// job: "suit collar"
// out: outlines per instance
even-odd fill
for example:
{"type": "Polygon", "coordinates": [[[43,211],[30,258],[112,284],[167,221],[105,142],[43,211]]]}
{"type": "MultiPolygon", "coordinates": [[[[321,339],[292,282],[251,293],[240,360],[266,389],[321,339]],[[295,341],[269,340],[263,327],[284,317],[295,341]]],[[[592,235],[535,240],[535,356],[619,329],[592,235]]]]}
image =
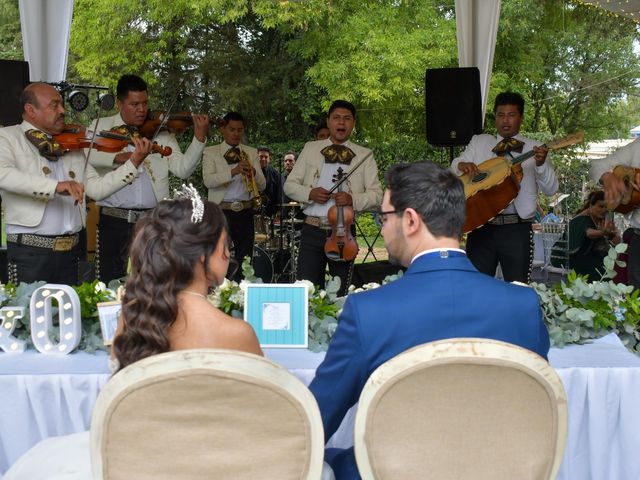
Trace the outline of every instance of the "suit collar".
{"type": "Polygon", "coordinates": [[[476,269],[466,256],[461,256],[446,258],[441,258],[440,256],[428,255],[424,255],[419,257],[410,265],[405,274],[406,275],[428,271],[445,270],[453,270],[476,271],[476,269]]]}

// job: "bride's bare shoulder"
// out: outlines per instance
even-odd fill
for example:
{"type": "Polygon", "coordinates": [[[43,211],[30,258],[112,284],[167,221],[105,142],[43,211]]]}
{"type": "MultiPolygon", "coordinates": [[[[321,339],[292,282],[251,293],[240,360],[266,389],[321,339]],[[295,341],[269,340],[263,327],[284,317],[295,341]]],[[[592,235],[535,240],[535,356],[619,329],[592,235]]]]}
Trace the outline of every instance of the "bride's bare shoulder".
{"type": "Polygon", "coordinates": [[[182,313],[176,321],[172,330],[172,344],[179,348],[226,348],[239,350],[262,355],[256,335],[251,326],[242,320],[228,315],[207,302],[196,303],[188,302],[184,306],[182,313]]]}

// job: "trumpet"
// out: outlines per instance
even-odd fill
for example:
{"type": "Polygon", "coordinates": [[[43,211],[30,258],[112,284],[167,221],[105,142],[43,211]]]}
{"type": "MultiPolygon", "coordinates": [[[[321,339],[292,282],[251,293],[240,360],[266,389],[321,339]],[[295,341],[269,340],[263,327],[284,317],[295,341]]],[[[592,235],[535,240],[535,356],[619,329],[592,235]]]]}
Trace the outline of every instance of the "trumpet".
{"type": "Polygon", "coordinates": [[[246,188],[250,195],[254,210],[259,210],[262,206],[262,198],[258,189],[253,172],[253,167],[250,162],[248,156],[245,152],[241,150],[240,155],[240,163],[246,173],[243,175],[246,188]]]}

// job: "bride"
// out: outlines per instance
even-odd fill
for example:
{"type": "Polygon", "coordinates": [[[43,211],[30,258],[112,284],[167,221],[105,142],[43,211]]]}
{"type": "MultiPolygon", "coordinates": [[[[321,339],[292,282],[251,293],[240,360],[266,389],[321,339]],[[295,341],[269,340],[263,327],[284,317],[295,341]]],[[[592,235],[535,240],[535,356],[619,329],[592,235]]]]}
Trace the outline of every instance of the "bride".
{"type": "MultiPolygon", "coordinates": [[[[213,306],[206,298],[209,289],[222,283],[229,264],[228,234],[224,215],[216,204],[202,201],[193,187],[183,187],[183,197],[160,202],[157,207],[138,221],[130,249],[131,273],[126,283],[120,322],[113,345],[113,355],[116,365],[116,372],[130,364],[147,357],[168,351],[202,348],[225,348],[263,355],[254,331],[248,323],[225,314],[213,306]]],[[[58,478],[67,480],[92,478],[89,451],[89,431],[76,434],[46,439],[24,454],[4,476],[4,480],[58,478]]]]}

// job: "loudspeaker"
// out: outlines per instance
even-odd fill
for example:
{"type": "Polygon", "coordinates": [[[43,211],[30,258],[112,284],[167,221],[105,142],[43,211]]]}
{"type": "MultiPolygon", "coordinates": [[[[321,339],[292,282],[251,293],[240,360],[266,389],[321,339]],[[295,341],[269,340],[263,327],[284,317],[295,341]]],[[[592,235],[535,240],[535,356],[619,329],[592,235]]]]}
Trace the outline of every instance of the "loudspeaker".
{"type": "Polygon", "coordinates": [[[2,74],[0,77],[0,126],[11,126],[22,122],[22,111],[20,105],[20,95],[22,91],[29,83],[29,67],[28,62],[11,60],[0,60],[0,70],[2,74]]]}
{"type": "Polygon", "coordinates": [[[482,132],[482,113],[479,71],[477,67],[428,69],[425,78],[426,129],[428,142],[435,146],[460,146],[468,144],[472,136],[482,132]]]}
{"type": "Polygon", "coordinates": [[[367,283],[375,282],[380,284],[387,276],[396,274],[400,271],[406,271],[406,268],[399,265],[394,265],[385,260],[383,261],[379,261],[354,265],[354,269],[351,283],[357,288],[358,288],[367,283]]]}

